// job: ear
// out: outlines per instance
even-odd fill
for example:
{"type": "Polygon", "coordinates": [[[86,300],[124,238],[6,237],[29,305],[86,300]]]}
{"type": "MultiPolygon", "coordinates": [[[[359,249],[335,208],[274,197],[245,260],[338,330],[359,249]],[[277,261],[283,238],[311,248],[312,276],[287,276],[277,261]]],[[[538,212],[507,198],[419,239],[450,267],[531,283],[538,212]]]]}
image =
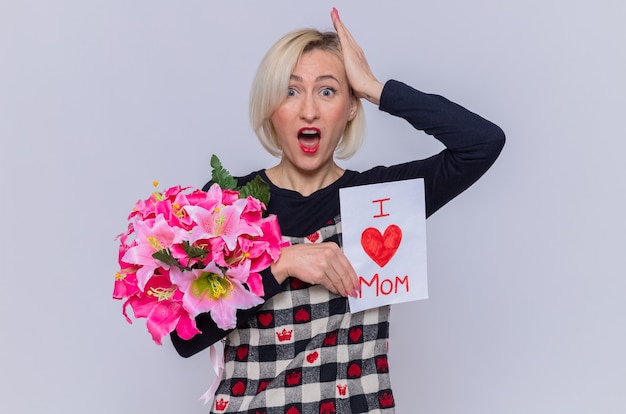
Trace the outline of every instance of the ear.
{"type": "Polygon", "coordinates": [[[349,121],[352,121],[355,117],[357,113],[358,109],[358,100],[360,99],[355,96],[353,94],[350,101],[349,117],[349,121]]]}

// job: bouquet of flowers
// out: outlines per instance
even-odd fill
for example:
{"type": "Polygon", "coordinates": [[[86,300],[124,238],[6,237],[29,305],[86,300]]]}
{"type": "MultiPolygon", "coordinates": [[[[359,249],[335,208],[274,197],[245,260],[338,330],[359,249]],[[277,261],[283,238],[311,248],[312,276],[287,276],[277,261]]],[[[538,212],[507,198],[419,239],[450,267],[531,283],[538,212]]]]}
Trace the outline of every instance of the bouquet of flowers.
{"type": "Polygon", "coordinates": [[[128,305],[132,308],[135,318],[147,318],[146,324],[154,342],[160,345],[163,337],[175,329],[181,338],[189,339],[201,332],[196,327],[195,316],[208,311],[220,329],[231,329],[236,326],[236,309],[247,309],[263,303],[263,284],[259,273],[278,259],[283,242],[276,216],[266,214],[266,205],[269,200],[269,187],[259,176],[239,189],[235,179],[222,166],[218,158],[213,154],[211,161],[213,184],[207,192],[187,187],[175,186],[161,192],[156,188],[147,200],[138,200],[128,218],[128,230],[118,236],[120,242],[118,260],[120,268],[116,274],[113,295],[114,299],[125,300],[121,311],[128,322],[132,323],[127,311],[128,305]]]}

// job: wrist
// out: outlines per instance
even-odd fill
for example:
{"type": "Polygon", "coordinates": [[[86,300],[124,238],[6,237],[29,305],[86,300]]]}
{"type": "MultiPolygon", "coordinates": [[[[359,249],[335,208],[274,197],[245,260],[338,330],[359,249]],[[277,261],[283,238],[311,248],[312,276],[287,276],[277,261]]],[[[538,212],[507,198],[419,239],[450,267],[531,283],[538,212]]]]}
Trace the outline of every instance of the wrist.
{"type": "Polygon", "coordinates": [[[376,105],[380,105],[380,101],[382,93],[384,86],[380,81],[374,80],[364,88],[361,92],[361,97],[372,103],[376,105]]]}
{"type": "MultiPolygon", "coordinates": [[[[282,284],[287,278],[289,275],[287,269],[286,271],[283,260],[282,262],[280,257],[279,260],[271,265],[270,269],[272,274],[276,280],[278,284],[282,284]]],[[[281,256],[282,258],[282,253],[281,256]]]]}

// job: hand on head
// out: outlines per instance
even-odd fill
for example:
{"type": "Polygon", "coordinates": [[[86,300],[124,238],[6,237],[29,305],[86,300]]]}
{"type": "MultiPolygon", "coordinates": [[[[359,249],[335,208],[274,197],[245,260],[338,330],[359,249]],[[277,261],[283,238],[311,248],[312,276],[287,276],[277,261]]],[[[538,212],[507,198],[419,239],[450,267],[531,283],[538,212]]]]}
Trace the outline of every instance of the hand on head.
{"type": "Polygon", "coordinates": [[[378,81],[372,72],[370,68],[364,53],[340,18],[337,9],[333,8],[331,12],[331,18],[340,41],[344,63],[348,80],[355,94],[359,98],[363,98],[377,105],[380,105],[380,98],[383,88],[383,84],[378,81]]]}

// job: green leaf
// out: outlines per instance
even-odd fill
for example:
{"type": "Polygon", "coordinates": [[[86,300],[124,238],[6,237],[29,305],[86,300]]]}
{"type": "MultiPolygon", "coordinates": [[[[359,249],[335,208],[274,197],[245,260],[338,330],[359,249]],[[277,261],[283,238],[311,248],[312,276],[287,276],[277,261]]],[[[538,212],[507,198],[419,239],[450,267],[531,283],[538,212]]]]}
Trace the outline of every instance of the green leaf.
{"type": "Polygon", "coordinates": [[[188,241],[184,241],[183,244],[183,249],[187,255],[190,259],[200,258],[204,258],[208,252],[204,249],[200,247],[192,246],[188,241]]]}
{"type": "Polygon", "coordinates": [[[232,190],[236,189],[237,183],[236,179],[233,178],[229,171],[224,168],[221,163],[219,159],[216,155],[212,155],[210,162],[211,167],[213,168],[212,173],[212,181],[218,184],[222,190],[232,190]]]}
{"type": "Polygon", "coordinates": [[[170,251],[167,249],[162,249],[162,250],[155,252],[152,256],[153,258],[171,266],[175,266],[181,268],[181,266],[176,259],[172,256],[170,251]]]}
{"type": "Polygon", "coordinates": [[[267,206],[269,202],[270,196],[269,186],[258,174],[254,179],[250,181],[240,189],[240,198],[247,198],[249,195],[261,201],[267,206]]]}

